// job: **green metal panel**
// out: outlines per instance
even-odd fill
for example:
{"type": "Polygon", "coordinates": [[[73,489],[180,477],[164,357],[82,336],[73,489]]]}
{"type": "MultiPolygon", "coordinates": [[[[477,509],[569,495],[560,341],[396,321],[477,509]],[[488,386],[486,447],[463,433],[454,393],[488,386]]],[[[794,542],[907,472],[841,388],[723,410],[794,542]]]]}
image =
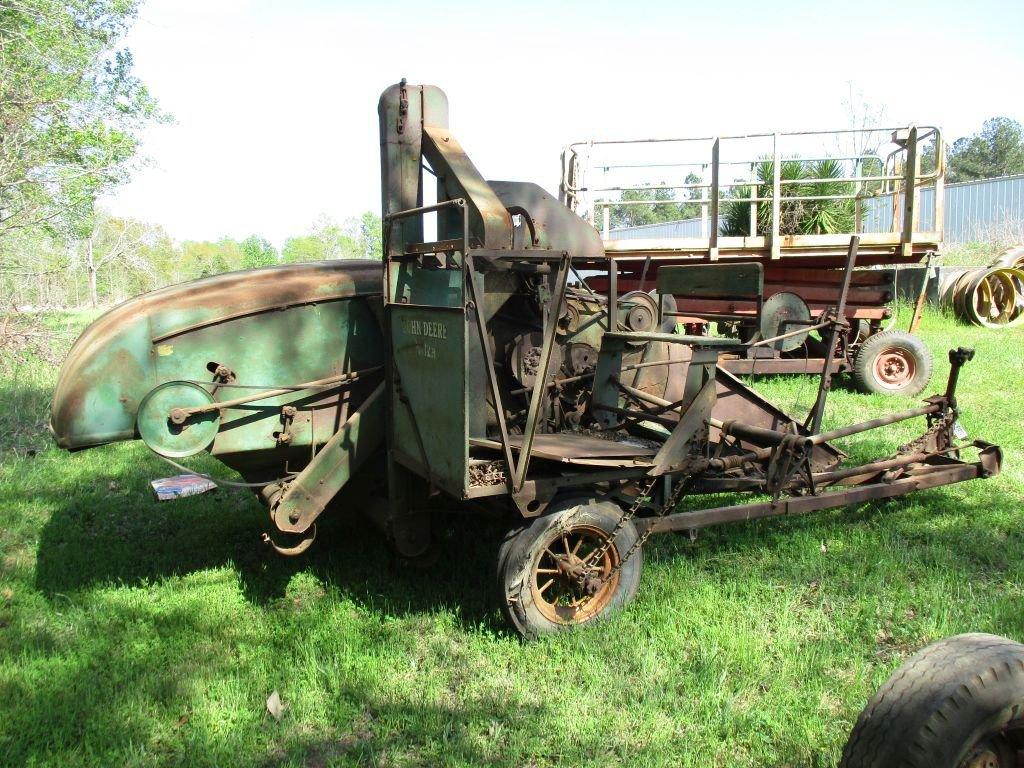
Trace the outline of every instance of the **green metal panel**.
{"type": "Polygon", "coordinates": [[[389,294],[391,303],[402,304],[424,305],[438,307],[461,308],[463,303],[463,277],[461,269],[430,268],[422,266],[414,259],[390,262],[389,275],[390,279],[389,294]]]}
{"type": "MultiPolygon", "coordinates": [[[[249,385],[291,385],[384,365],[384,344],[375,310],[380,304],[380,262],[350,260],[274,267],[213,277],[163,289],[125,302],[98,319],[78,339],[63,366],[52,405],[51,426],[60,446],[73,449],[136,436],[136,417],[139,404],[148,392],[165,381],[196,380],[213,390],[210,362],[225,365],[235,373],[237,383],[249,385]]],[[[378,375],[334,390],[287,394],[226,410],[211,451],[227,464],[244,472],[280,472],[286,460],[295,469],[310,459],[310,442],[324,443],[381,379],[378,375]],[[274,433],[282,428],[281,406],[294,403],[303,407],[295,417],[290,442],[279,441],[274,433]]],[[[259,390],[220,389],[215,396],[222,401],[259,390]]]]}
{"type": "Polygon", "coordinates": [[[672,265],[659,267],[657,275],[657,288],[659,293],[679,295],[697,298],[756,297],[763,292],[763,266],[758,263],[723,264],[672,265]]]}
{"type": "Polygon", "coordinates": [[[604,334],[601,343],[591,397],[592,407],[594,418],[606,426],[616,423],[620,418],[612,412],[601,409],[597,406],[617,407],[620,405],[620,393],[610,378],[620,374],[626,342],[622,335],[604,334]]]}
{"type": "Polygon", "coordinates": [[[456,309],[393,304],[388,307],[393,350],[391,449],[407,463],[412,463],[437,485],[457,497],[465,496],[468,443],[466,405],[466,315],[461,306],[456,309]]]}
{"type": "MultiPolygon", "coordinates": [[[[288,310],[271,315],[213,326],[190,335],[175,346],[176,368],[206,373],[207,361],[223,362],[233,369],[242,383],[283,384],[305,382],[383,365],[383,342],[379,324],[366,300],[350,299],[288,310]],[[252,349],[260,349],[260,354],[250,354],[252,349]]],[[[293,423],[287,452],[302,452],[308,457],[310,443],[324,444],[380,379],[380,373],[365,381],[332,390],[294,392],[225,410],[211,453],[220,456],[261,449],[279,449],[274,434],[281,427],[280,416],[282,406],[292,404],[301,407],[293,423]]],[[[236,389],[230,394],[221,391],[218,400],[239,395],[236,389]]]]}

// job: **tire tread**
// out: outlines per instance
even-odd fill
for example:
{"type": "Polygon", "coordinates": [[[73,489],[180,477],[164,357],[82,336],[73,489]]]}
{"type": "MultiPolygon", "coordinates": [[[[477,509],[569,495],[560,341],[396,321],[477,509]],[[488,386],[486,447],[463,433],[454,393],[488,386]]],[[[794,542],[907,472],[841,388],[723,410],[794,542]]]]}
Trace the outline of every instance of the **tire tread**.
{"type": "Polygon", "coordinates": [[[962,721],[982,708],[977,698],[999,683],[1024,699],[1024,646],[1006,638],[976,633],[948,638],[925,648],[900,667],[878,691],[861,713],[844,748],[839,768],[940,768],[935,759],[936,754],[945,754],[948,748],[943,742],[950,724],[962,721]]]}

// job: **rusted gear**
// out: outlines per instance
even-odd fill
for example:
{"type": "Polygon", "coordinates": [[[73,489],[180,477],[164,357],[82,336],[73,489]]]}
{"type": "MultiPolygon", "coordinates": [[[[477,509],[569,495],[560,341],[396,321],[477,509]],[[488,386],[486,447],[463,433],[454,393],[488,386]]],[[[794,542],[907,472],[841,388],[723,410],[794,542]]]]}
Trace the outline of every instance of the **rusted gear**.
{"type": "Polygon", "coordinates": [[[920,452],[927,452],[931,453],[948,448],[951,444],[949,437],[949,432],[957,419],[957,414],[953,409],[945,414],[936,418],[926,431],[913,440],[899,447],[896,456],[920,452]]]}

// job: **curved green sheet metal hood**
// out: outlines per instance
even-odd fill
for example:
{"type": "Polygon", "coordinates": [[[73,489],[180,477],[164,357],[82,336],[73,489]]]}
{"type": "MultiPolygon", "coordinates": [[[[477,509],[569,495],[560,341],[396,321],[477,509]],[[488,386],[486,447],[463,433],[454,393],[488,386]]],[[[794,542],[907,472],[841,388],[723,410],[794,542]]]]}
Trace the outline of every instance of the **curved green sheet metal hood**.
{"type": "Polygon", "coordinates": [[[52,403],[50,428],[59,446],[73,450],[136,437],[136,415],[139,401],[159,383],[179,379],[212,380],[206,364],[227,353],[227,364],[248,366],[245,379],[281,376],[287,381],[311,380],[334,364],[324,359],[331,351],[319,346],[319,354],[308,352],[324,339],[306,338],[323,334],[323,328],[315,325],[308,308],[381,293],[381,263],[375,260],[340,260],[280,266],[223,274],[162,289],[131,299],[107,312],[88,327],[73,346],[62,367],[52,403]]]}

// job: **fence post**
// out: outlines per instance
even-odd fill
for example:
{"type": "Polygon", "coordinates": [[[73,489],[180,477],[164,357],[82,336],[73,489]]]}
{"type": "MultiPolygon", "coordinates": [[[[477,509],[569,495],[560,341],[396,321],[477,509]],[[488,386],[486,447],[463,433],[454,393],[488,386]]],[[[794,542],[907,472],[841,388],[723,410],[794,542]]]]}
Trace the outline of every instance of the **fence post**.
{"type": "Polygon", "coordinates": [[[708,207],[707,203],[708,195],[708,189],[703,184],[706,177],[707,166],[705,163],[701,170],[701,180],[702,184],[701,188],[700,223],[700,234],[701,238],[709,238],[708,225],[708,207]]]}
{"type": "Polygon", "coordinates": [[[709,254],[709,259],[715,262],[718,258],[719,208],[719,162],[720,140],[716,136],[712,148],[712,175],[710,195],[710,209],[709,254]]]}
{"type": "Polygon", "coordinates": [[[918,193],[916,184],[918,164],[917,151],[917,126],[910,126],[907,141],[906,159],[904,169],[904,205],[901,242],[901,256],[911,256],[913,251],[913,235],[916,229],[917,221],[917,199],[918,193]]]}
{"type": "Polygon", "coordinates": [[[781,245],[779,241],[781,206],[781,176],[779,142],[779,135],[776,131],[773,136],[773,165],[771,223],[770,244],[770,259],[777,259],[781,257],[781,245]]]}
{"type": "MultiPolygon", "coordinates": [[[[749,234],[752,238],[757,236],[758,215],[757,215],[759,202],[753,201],[750,203],[749,216],[749,234]]],[[[750,182],[757,182],[756,163],[751,163],[750,172],[750,182]]],[[[751,198],[755,198],[759,196],[759,186],[755,183],[747,189],[749,189],[751,198]]]]}
{"type": "Polygon", "coordinates": [[[935,172],[936,176],[934,190],[934,214],[933,231],[937,232],[939,241],[944,240],[944,185],[945,165],[944,144],[940,131],[935,129],[935,172]]]}

